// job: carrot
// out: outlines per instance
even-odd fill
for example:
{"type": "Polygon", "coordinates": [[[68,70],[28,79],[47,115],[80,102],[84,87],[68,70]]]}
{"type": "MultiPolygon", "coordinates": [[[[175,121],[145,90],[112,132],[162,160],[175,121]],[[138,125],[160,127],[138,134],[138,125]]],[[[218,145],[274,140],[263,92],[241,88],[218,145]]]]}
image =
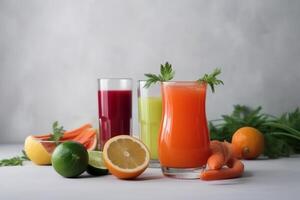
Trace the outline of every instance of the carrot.
{"type": "Polygon", "coordinates": [[[77,136],[86,129],[91,128],[92,128],[92,125],[88,123],[86,124],[85,124],[78,128],[72,130],[66,131],[65,131],[63,136],[62,139],[63,140],[69,140],[77,136]]]}
{"type": "Polygon", "coordinates": [[[230,144],[226,142],[222,142],[215,140],[214,140],[210,142],[211,155],[208,159],[207,163],[209,168],[210,169],[214,170],[221,169],[223,165],[225,165],[232,156],[230,144]]]}
{"type": "MultiPolygon", "coordinates": [[[[96,130],[92,128],[88,128],[84,130],[79,134],[75,137],[74,138],[70,138],[70,140],[76,141],[82,143],[89,140],[89,139],[94,137],[96,134],[96,130]]],[[[64,141],[64,138],[63,139],[64,141]]]]}
{"type": "Polygon", "coordinates": [[[34,135],[33,137],[37,139],[46,140],[50,138],[51,134],[43,134],[41,135],[34,135]]]}
{"type": "MultiPolygon", "coordinates": [[[[92,126],[92,125],[88,123],[83,125],[78,128],[72,130],[66,131],[65,130],[63,137],[62,136],[61,141],[71,140],[79,135],[85,130],[93,127],[92,126]]],[[[51,136],[51,134],[42,134],[40,135],[35,135],[32,137],[42,140],[48,140],[51,136]]]]}
{"type": "Polygon", "coordinates": [[[236,178],[242,176],[242,175],[244,171],[244,167],[243,163],[239,160],[235,158],[231,158],[228,162],[227,164],[229,168],[223,168],[219,170],[207,170],[205,171],[200,175],[200,179],[209,181],[212,180],[216,180],[227,179],[236,178]]]}

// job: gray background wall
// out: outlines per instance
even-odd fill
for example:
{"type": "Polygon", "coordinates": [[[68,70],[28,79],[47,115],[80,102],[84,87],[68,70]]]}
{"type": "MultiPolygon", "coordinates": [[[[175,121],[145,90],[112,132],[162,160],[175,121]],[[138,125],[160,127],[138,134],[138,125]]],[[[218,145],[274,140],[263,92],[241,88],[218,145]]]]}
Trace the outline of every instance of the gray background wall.
{"type": "MultiPolygon", "coordinates": [[[[149,0],[109,0],[105,1],[87,0],[83,1],[53,0],[26,0],[0,0],[0,143],[23,142],[26,135],[49,132],[52,121],[58,120],[67,128],[77,127],[85,122],[97,123],[97,89],[96,78],[101,77],[131,77],[135,80],[142,79],[145,72],[158,72],[160,63],[168,61],[175,67],[177,80],[193,80],[216,67],[222,67],[225,85],[218,88],[215,94],[208,94],[207,113],[209,119],[217,118],[222,114],[230,112],[233,104],[262,105],[266,113],[277,114],[291,110],[300,105],[299,85],[300,77],[299,57],[300,47],[299,39],[300,33],[300,1],[256,0],[241,1],[231,0],[212,0],[208,1],[190,0],[172,0],[167,1],[149,0]]],[[[134,134],[137,135],[137,131],[136,98],[134,98],[134,134]]]]}

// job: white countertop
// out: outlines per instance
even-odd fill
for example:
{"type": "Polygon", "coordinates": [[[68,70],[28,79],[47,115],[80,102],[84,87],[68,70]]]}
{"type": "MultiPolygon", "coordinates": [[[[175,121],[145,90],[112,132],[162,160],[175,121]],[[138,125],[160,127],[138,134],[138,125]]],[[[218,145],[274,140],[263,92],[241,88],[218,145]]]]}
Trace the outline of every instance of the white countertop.
{"type": "MultiPolygon", "coordinates": [[[[272,160],[266,160],[244,161],[246,171],[242,178],[229,180],[207,182],[199,180],[181,180],[164,177],[159,169],[152,169],[148,168],[138,179],[130,181],[119,180],[112,176],[92,177],[84,174],[79,178],[68,179],[62,177],[55,172],[51,166],[37,166],[27,161],[24,166],[10,167],[0,167],[0,200],[18,199],[22,200],[47,199],[76,199],[85,200],[92,199],[103,200],[122,199],[126,200],[163,199],[184,199],[188,200],[192,199],[205,200],[229,199],[233,200],[238,199],[248,200],[260,199],[265,200],[270,199],[272,200],[295,199],[299,198],[300,192],[300,155],[289,158],[284,158],[272,160]]],[[[22,149],[22,145],[0,145],[0,159],[12,156],[19,155],[22,149]]]]}

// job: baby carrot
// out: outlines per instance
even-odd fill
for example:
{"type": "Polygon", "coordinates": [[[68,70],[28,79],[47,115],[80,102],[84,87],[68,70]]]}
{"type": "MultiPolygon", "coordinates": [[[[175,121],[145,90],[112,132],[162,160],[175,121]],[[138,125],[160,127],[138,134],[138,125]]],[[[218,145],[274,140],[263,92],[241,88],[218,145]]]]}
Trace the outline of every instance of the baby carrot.
{"type": "Polygon", "coordinates": [[[207,170],[202,173],[201,172],[200,179],[209,181],[212,180],[216,180],[227,179],[236,178],[242,176],[242,175],[244,171],[244,167],[243,163],[239,160],[235,158],[233,158],[229,160],[227,164],[230,168],[223,168],[219,170],[207,170]]]}
{"type": "Polygon", "coordinates": [[[225,165],[231,157],[232,155],[231,147],[230,147],[229,143],[217,141],[218,140],[214,140],[210,142],[211,156],[209,157],[207,162],[209,169],[218,170],[216,169],[221,169],[223,165],[225,165]]]}

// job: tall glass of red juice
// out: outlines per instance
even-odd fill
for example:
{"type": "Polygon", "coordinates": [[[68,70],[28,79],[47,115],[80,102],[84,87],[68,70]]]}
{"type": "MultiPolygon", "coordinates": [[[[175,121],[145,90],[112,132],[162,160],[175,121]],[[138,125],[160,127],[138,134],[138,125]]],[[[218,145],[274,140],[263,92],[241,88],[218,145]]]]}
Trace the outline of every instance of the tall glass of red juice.
{"type": "Polygon", "coordinates": [[[130,135],[132,130],[132,79],[126,78],[102,78],[98,80],[98,103],[99,125],[99,135],[100,149],[102,149],[106,141],[115,136],[120,135],[130,135]]]}
{"type": "Polygon", "coordinates": [[[167,176],[178,178],[188,178],[186,179],[198,178],[202,170],[205,168],[208,157],[210,153],[209,146],[209,136],[205,109],[206,89],[206,84],[194,81],[174,82],[163,82],[161,86],[162,96],[162,120],[160,129],[159,144],[159,158],[163,174],[167,176]]]}

